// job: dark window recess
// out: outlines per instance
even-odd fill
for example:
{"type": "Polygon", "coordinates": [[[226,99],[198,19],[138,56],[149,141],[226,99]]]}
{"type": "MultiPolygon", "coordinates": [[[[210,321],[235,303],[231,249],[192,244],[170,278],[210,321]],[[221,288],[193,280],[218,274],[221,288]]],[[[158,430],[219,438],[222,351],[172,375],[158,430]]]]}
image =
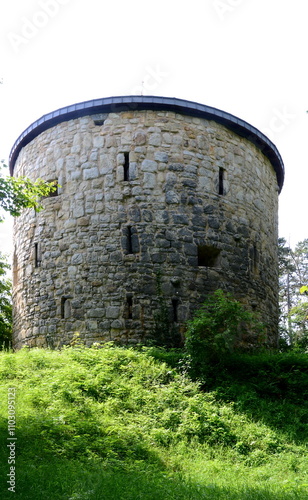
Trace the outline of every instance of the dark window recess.
{"type": "Polygon", "coordinates": [[[13,286],[17,284],[18,282],[18,262],[17,258],[16,251],[14,251],[13,260],[13,286]]]}
{"type": "Polygon", "coordinates": [[[42,261],[41,252],[41,247],[40,243],[35,243],[34,246],[34,254],[35,266],[36,268],[41,267],[41,259],[42,261]]]}
{"type": "Polygon", "coordinates": [[[122,243],[122,247],[125,253],[128,254],[134,254],[139,252],[139,241],[137,231],[135,228],[130,226],[126,226],[123,230],[122,243]]]}
{"type": "Polygon", "coordinates": [[[258,266],[259,256],[256,244],[254,244],[253,247],[251,247],[250,251],[251,267],[253,273],[257,274],[258,272],[258,266]]]}
{"type": "Polygon", "coordinates": [[[126,152],[124,154],[124,181],[129,181],[129,154],[130,153],[126,152]]]}
{"type": "Polygon", "coordinates": [[[129,225],[127,228],[127,250],[128,254],[130,254],[134,253],[133,251],[132,234],[132,229],[129,225]]]}
{"type": "Polygon", "coordinates": [[[129,295],[126,298],[126,318],[128,319],[132,319],[133,317],[133,297],[129,295]]]}
{"type": "Polygon", "coordinates": [[[71,302],[70,297],[62,297],[61,300],[61,317],[62,319],[66,319],[71,317],[71,302]]]}
{"type": "Polygon", "coordinates": [[[95,125],[97,126],[101,126],[104,125],[105,120],[104,118],[102,119],[98,118],[93,120],[95,125]]]}
{"type": "Polygon", "coordinates": [[[172,301],[172,316],[173,322],[178,322],[178,311],[179,299],[175,298],[173,298],[172,301]]]}
{"type": "Polygon", "coordinates": [[[107,118],[109,114],[101,113],[100,114],[92,115],[92,119],[93,119],[95,125],[98,126],[102,126],[107,118]]]}
{"type": "Polygon", "coordinates": [[[220,195],[224,195],[224,170],[223,168],[219,168],[219,172],[218,189],[218,194],[220,195]]]}
{"type": "Polygon", "coordinates": [[[45,198],[49,198],[58,196],[58,180],[49,180],[48,183],[52,183],[54,185],[55,189],[48,194],[49,195],[42,197],[45,198]]]}
{"type": "Polygon", "coordinates": [[[220,252],[218,248],[210,246],[204,245],[199,245],[198,248],[198,266],[211,267],[216,267],[218,264],[218,260],[220,252]]]}
{"type": "Polygon", "coordinates": [[[52,197],[54,197],[58,196],[59,192],[58,194],[58,183],[56,183],[55,186],[55,190],[50,193],[51,198],[52,197]]]}

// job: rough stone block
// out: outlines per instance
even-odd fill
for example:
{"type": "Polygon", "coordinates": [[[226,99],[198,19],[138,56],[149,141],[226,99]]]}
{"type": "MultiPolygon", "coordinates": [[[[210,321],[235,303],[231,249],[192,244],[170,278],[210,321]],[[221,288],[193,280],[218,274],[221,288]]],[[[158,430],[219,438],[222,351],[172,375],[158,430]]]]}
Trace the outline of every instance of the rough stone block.
{"type": "Polygon", "coordinates": [[[180,201],[180,197],[177,192],[173,191],[174,190],[170,190],[166,192],[166,203],[169,204],[178,204],[180,201]]]}
{"type": "Polygon", "coordinates": [[[162,138],[160,133],[152,133],[154,134],[150,134],[148,141],[149,145],[156,146],[160,146],[162,141],[162,138]]]}
{"type": "Polygon", "coordinates": [[[169,157],[169,155],[167,153],[163,152],[156,152],[154,156],[154,158],[157,162],[168,163],[169,157]]]}
{"type": "Polygon", "coordinates": [[[106,307],[106,318],[109,319],[117,319],[120,315],[120,308],[117,306],[110,306],[106,307]]]}
{"type": "Polygon", "coordinates": [[[157,170],[157,162],[154,162],[156,161],[145,159],[142,163],[141,170],[145,172],[156,172],[157,170]]]}
{"type": "Polygon", "coordinates": [[[87,311],[87,317],[90,318],[104,318],[106,314],[106,310],[103,308],[92,308],[87,311]]]}
{"type": "Polygon", "coordinates": [[[150,173],[146,173],[145,172],[143,182],[144,184],[144,188],[147,188],[154,189],[156,184],[156,178],[155,174],[150,173]]]}
{"type": "Polygon", "coordinates": [[[84,169],[83,174],[83,178],[84,180],[88,180],[95,179],[99,177],[99,172],[97,167],[93,167],[89,169],[84,169]]]}

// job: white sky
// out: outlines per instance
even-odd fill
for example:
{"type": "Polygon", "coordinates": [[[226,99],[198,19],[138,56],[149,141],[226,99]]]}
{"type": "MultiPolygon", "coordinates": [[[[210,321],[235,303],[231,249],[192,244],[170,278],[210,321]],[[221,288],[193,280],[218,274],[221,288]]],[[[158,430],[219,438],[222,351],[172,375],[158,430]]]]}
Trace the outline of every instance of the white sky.
{"type": "MultiPolygon", "coordinates": [[[[90,99],[120,95],[140,94],[143,80],[143,94],[183,98],[219,108],[240,117],[261,130],[275,143],[283,158],[286,170],[285,184],[280,197],[279,221],[280,233],[293,245],[308,237],[307,222],[308,155],[307,148],[308,124],[307,64],[308,0],[197,0],[184,1],[174,0],[104,0],[14,0],[1,2],[0,11],[1,44],[0,75],[4,80],[0,88],[0,158],[7,160],[12,145],[22,131],[42,115],[63,106],[90,99]]],[[[11,219],[0,226],[0,250],[8,253],[11,249],[11,219]]]]}

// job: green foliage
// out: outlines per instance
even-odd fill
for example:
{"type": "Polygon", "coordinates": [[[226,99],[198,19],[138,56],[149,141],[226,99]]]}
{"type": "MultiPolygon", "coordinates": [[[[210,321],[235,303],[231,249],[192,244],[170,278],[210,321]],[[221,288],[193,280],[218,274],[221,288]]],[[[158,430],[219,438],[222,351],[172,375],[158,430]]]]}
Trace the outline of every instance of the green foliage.
{"type": "Polygon", "coordinates": [[[280,322],[281,338],[285,343],[287,348],[293,348],[305,350],[308,344],[308,304],[307,300],[308,262],[308,239],[303,240],[297,244],[294,250],[288,247],[284,238],[278,239],[279,269],[279,292],[280,314],[280,322]]]}
{"type": "MultiPolygon", "coordinates": [[[[24,208],[34,208],[39,211],[42,207],[38,200],[42,197],[46,196],[56,189],[55,183],[46,183],[40,179],[35,182],[30,181],[30,179],[23,177],[16,178],[3,175],[2,167],[7,167],[1,160],[0,173],[0,208],[14,216],[19,216],[24,208]]],[[[8,348],[11,342],[12,328],[11,282],[6,276],[6,272],[10,267],[3,256],[0,252],[0,348],[8,348]]],[[[0,223],[4,220],[0,215],[0,223]]]]}
{"type": "MultiPolygon", "coordinates": [[[[17,177],[19,178],[4,176],[0,166],[0,207],[7,212],[8,212],[13,216],[19,216],[24,208],[34,208],[39,211],[42,207],[38,200],[56,190],[56,186],[53,182],[47,183],[40,179],[33,182],[28,178],[24,177],[17,177]]],[[[7,167],[2,160],[2,167],[7,167]]]]}
{"type": "Polygon", "coordinates": [[[190,373],[195,378],[205,378],[209,377],[213,367],[219,364],[234,351],[246,350],[254,350],[259,347],[264,343],[265,337],[264,327],[257,321],[255,315],[245,309],[243,305],[229,294],[218,290],[211,295],[209,295],[201,307],[196,313],[194,317],[188,324],[186,335],[185,347],[190,358],[190,373]]]}
{"type": "Polygon", "coordinates": [[[169,369],[165,364],[157,364],[152,357],[131,350],[107,349],[88,350],[80,346],[74,349],[68,348],[54,356],[48,355],[42,351],[26,351],[22,353],[22,368],[15,376],[23,378],[28,369],[28,379],[24,380],[25,390],[24,400],[27,408],[24,412],[19,409],[31,441],[40,438],[41,446],[45,446],[45,451],[75,459],[80,453],[85,456],[121,460],[131,458],[153,460],[153,454],[150,450],[150,443],[156,443],[160,446],[166,446],[193,439],[199,442],[218,443],[230,442],[233,438],[229,428],[222,422],[217,411],[213,411],[213,405],[199,395],[197,386],[169,369]],[[52,367],[57,369],[57,373],[51,372],[52,367]],[[55,363],[51,364],[52,357],[55,363]]]}
{"type": "MultiPolygon", "coordinates": [[[[306,499],[307,467],[305,445],[305,392],[297,389],[306,384],[303,374],[308,363],[304,355],[281,355],[276,363],[260,355],[252,356],[254,362],[248,363],[251,356],[234,354],[227,374],[222,373],[216,390],[209,393],[200,392],[200,386],[175,369],[180,352],[174,350],[172,356],[158,347],[127,349],[107,345],[88,349],[76,341],[74,346],[57,351],[24,348],[16,353],[0,352],[0,398],[6,402],[8,387],[16,387],[18,456],[17,498],[35,499],[40,497],[65,500],[108,499],[183,499],[285,500],[306,499]],[[277,375],[287,378],[289,389],[276,395],[277,375]],[[263,394],[267,381],[268,397],[263,394]]],[[[0,409],[0,440],[5,444],[7,435],[7,409],[2,405],[0,409]]],[[[0,449],[0,477],[5,478],[7,473],[7,448],[3,445],[0,449]]]]}
{"type": "Polygon", "coordinates": [[[7,276],[7,271],[10,267],[5,256],[3,256],[0,251],[0,348],[7,348],[10,346],[12,335],[12,314],[11,291],[11,280],[7,276]]]}
{"type": "Polygon", "coordinates": [[[304,350],[308,347],[308,301],[303,301],[305,302],[300,302],[290,310],[290,316],[292,320],[293,331],[292,336],[292,348],[300,348],[304,350]]]}
{"type": "Polygon", "coordinates": [[[165,348],[161,346],[156,346],[146,347],[142,345],[136,348],[140,348],[144,352],[153,357],[157,361],[165,363],[169,366],[176,369],[185,364],[185,354],[183,348],[165,348]]]}
{"type": "Polygon", "coordinates": [[[308,437],[307,433],[308,397],[308,359],[306,354],[292,352],[286,353],[276,353],[264,352],[256,355],[240,354],[233,354],[225,360],[223,370],[216,374],[216,381],[212,388],[216,390],[219,397],[227,401],[233,401],[238,410],[247,414],[255,421],[261,421],[279,430],[293,441],[306,443],[308,437]],[[292,419],[288,418],[292,414],[292,419]]]}

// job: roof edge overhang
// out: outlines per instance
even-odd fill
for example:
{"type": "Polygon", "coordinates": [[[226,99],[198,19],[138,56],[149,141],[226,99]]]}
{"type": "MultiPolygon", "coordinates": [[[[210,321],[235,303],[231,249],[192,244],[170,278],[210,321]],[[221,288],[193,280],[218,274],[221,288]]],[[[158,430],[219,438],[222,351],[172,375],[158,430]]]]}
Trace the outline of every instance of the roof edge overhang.
{"type": "Polygon", "coordinates": [[[150,96],[120,96],[97,99],[82,102],[65,107],[44,115],[39,119],[34,122],[18,137],[13,146],[10,154],[9,161],[10,172],[12,176],[14,172],[14,166],[21,149],[41,133],[46,130],[62,122],[93,114],[128,111],[143,110],[157,110],[172,111],[181,114],[212,120],[223,125],[240,136],[245,138],[254,144],[270,161],[275,171],[280,192],[282,188],[284,180],[284,165],[280,154],[275,145],[260,131],[245,121],[231,114],[218,109],[191,101],[184,100],[177,98],[150,96]]]}

